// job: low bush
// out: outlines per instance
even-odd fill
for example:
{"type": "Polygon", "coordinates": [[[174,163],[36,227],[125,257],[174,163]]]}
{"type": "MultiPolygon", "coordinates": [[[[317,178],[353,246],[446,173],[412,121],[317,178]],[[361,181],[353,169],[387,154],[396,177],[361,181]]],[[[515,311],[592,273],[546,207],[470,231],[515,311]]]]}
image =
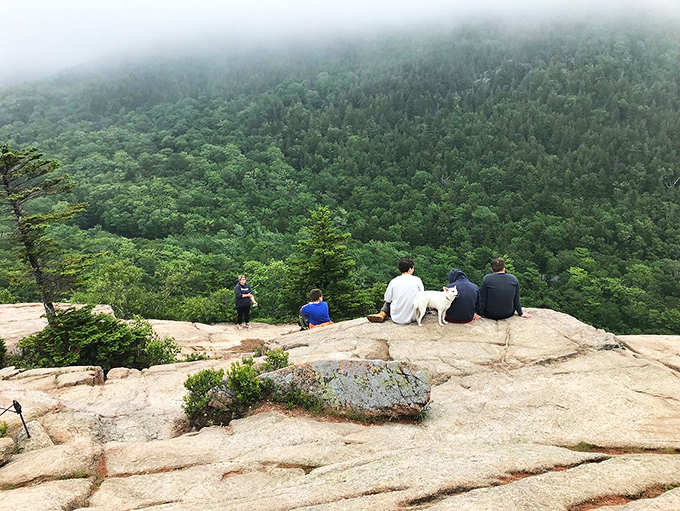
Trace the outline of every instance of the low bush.
{"type": "Polygon", "coordinates": [[[243,358],[241,363],[237,361],[231,364],[231,368],[227,374],[227,387],[235,392],[238,400],[244,404],[249,405],[254,403],[260,399],[260,382],[257,376],[258,373],[255,368],[253,358],[243,358]]]}
{"type": "Polygon", "coordinates": [[[221,322],[234,322],[236,319],[236,309],[232,306],[226,306],[230,300],[233,305],[234,295],[233,289],[221,289],[212,293],[208,296],[200,296],[183,298],[176,311],[183,320],[188,321],[210,324],[221,322]]]}
{"type": "Polygon", "coordinates": [[[221,415],[225,412],[209,406],[213,391],[222,385],[224,376],[224,369],[217,370],[210,368],[188,376],[184,384],[189,393],[183,397],[183,403],[182,407],[187,417],[189,424],[193,427],[200,428],[213,423],[219,423],[221,415]]]}
{"type": "Polygon", "coordinates": [[[214,424],[227,424],[232,418],[242,416],[249,406],[259,401],[264,396],[272,393],[271,380],[266,379],[260,380],[257,376],[262,373],[271,371],[288,366],[288,353],[280,349],[268,352],[265,361],[261,366],[256,367],[253,358],[247,357],[232,363],[230,368],[226,375],[223,369],[217,370],[210,368],[188,376],[184,385],[190,392],[184,396],[183,409],[191,426],[198,428],[214,424]]]}
{"type": "Polygon", "coordinates": [[[161,338],[153,332],[151,325],[146,321],[137,317],[129,324],[108,314],[91,314],[92,306],[79,309],[71,308],[55,313],[53,325],[45,327],[42,331],[23,339],[18,344],[19,352],[17,364],[24,368],[57,367],[79,365],[98,365],[106,372],[113,367],[144,368],[154,365],[175,362],[180,349],[172,338],[161,338]]]}
{"type": "Polygon", "coordinates": [[[258,374],[274,371],[289,366],[288,357],[288,353],[280,349],[267,352],[265,361],[262,365],[258,367],[258,374]]]}

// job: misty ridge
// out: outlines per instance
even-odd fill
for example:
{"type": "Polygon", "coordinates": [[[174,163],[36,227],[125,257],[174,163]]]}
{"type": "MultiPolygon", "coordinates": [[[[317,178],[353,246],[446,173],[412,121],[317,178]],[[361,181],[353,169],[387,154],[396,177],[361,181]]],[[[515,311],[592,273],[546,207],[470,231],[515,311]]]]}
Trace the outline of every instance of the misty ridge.
{"type": "MultiPolygon", "coordinates": [[[[479,34],[487,34],[489,39],[505,38],[509,41],[539,44],[546,35],[557,34],[572,42],[588,33],[589,24],[572,12],[556,20],[546,15],[527,18],[488,16],[472,21],[456,20],[422,23],[397,29],[374,27],[370,30],[358,29],[324,33],[261,35],[251,40],[236,35],[208,36],[183,42],[173,42],[171,38],[162,43],[148,44],[136,50],[112,54],[56,73],[48,80],[57,85],[72,85],[88,81],[147,80],[155,74],[155,78],[167,77],[173,81],[192,82],[196,85],[219,79],[227,79],[260,73],[260,81],[250,79],[249,86],[256,92],[262,92],[277,85],[287,74],[292,66],[307,73],[303,78],[314,78],[316,73],[350,59],[358,66],[356,72],[362,72],[362,57],[372,55],[363,66],[389,66],[393,55],[401,53],[416,60],[429,52],[444,51],[436,46],[443,41],[447,44],[465,44],[468,37],[478,41],[484,38],[479,34]],[[386,58],[382,61],[375,59],[374,52],[383,53],[386,58]]],[[[623,15],[615,13],[602,13],[602,18],[594,22],[602,33],[660,30],[670,33],[680,24],[680,19],[670,18],[662,20],[654,18],[643,21],[628,14],[623,15]]]]}
{"type": "Polygon", "coordinates": [[[472,4],[458,0],[428,0],[418,3],[401,0],[386,2],[382,0],[329,0],[323,3],[301,0],[242,3],[199,0],[188,4],[180,0],[135,2],[122,0],[115,5],[77,2],[71,0],[49,3],[29,1],[10,5],[5,12],[6,19],[11,20],[0,35],[0,61],[4,62],[0,75],[0,84],[8,85],[44,78],[85,63],[107,67],[111,60],[135,58],[135,55],[180,51],[191,46],[221,47],[254,49],[286,47],[296,40],[309,47],[323,46],[327,40],[338,38],[345,41],[422,30],[453,29],[468,24],[482,27],[499,23],[516,27],[520,32],[554,23],[589,23],[608,24],[621,19],[646,20],[651,23],[665,23],[668,19],[680,19],[680,6],[670,0],[602,0],[596,3],[585,0],[575,0],[567,5],[557,0],[543,0],[537,3],[523,0],[480,0],[472,4]],[[29,24],[32,28],[30,34],[21,28],[29,24]]]}
{"type": "Polygon", "coordinates": [[[331,49],[361,47],[371,42],[455,31],[465,26],[494,31],[502,29],[519,37],[553,30],[557,27],[593,23],[605,26],[628,25],[643,21],[649,26],[662,26],[680,21],[680,8],[664,1],[640,2],[631,0],[626,2],[601,2],[596,5],[586,2],[576,2],[567,8],[549,0],[533,8],[523,2],[506,2],[501,6],[491,2],[482,2],[476,7],[462,5],[458,2],[443,3],[436,1],[425,3],[418,9],[398,3],[390,7],[377,2],[368,2],[362,10],[350,4],[336,12],[337,7],[329,3],[328,14],[337,13],[337,19],[324,19],[302,2],[281,13],[260,11],[260,19],[243,18],[242,27],[232,19],[221,26],[217,21],[218,17],[211,23],[198,20],[206,15],[204,1],[196,4],[196,19],[189,17],[180,22],[172,9],[164,13],[169,25],[164,29],[162,23],[147,18],[158,17],[143,9],[136,13],[136,23],[130,27],[115,27],[113,19],[96,21],[84,34],[82,25],[86,20],[72,20],[74,33],[67,35],[58,29],[55,37],[56,46],[39,31],[31,39],[31,47],[21,48],[22,38],[12,38],[12,29],[3,34],[7,39],[2,52],[5,62],[0,74],[0,87],[45,78],[73,79],[132,66],[141,66],[159,59],[199,60],[214,63],[232,60],[274,60],[285,57],[309,59],[314,52],[309,50],[326,51],[331,49]],[[64,50],[51,55],[62,44],[64,50]],[[129,41],[124,40],[123,33],[129,35],[129,41]],[[112,40],[104,45],[103,39],[112,40]],[[142,30],[146,23],[148,30],[142,30]]]}
{"type": "MultiPolygon", "coordinates": [[[[680,331],[680,237],[675,220],[680,217],[679,154],[680,123],[677,22],[621,19],[588,23],[567,20],[536,23],[468,23],[312,37],[238,45],[232,40],[211,39],[209,44],[179,45],[111,58],[61,72],[52,79],[8,87],[0,91],[0,141],[16,147],[33,146],[60,163],[77,184],[68,200],[88,203],[85,213],[53,233],[70,258],[92,258],[65,301],[111,304],[117,314],[210,323],[233,319],[233,279],[245,271],[258,292],[258,320],[289,322],[308,293],[290,285],[296,245],[309,236],[313,212],[327,207],[339,232],[349,235],[346,249],[353,264],[346,280],[361,291],[356,303],[333,302],[333,289],[325,289],[335,321],[375,311],[400,256],[411,255],[428,290],[440,288],[452,267],[464,269],[472,281],[480,282],[492,257],[504,256],[521,283],[524,306],[548,306],[615,333],[674,333],[680,331]]],[[[35,290],[21,276],[23,269],[4,239],[0,243],[0,300],[8,303],[35,301],[35,290]]],[[[42,213],[61,206],[57,197],[35,204],[42,213]]]]}

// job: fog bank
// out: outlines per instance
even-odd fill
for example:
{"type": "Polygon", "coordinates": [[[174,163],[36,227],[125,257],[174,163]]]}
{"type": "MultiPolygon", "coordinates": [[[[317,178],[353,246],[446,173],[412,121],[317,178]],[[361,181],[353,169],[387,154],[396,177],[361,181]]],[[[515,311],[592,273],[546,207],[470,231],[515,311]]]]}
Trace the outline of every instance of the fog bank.
{"type": "Polygon", "coordinates": [[[111,55],[149,50],[223,37],[245,44],[258,43],[290,37],[366,34],[375,31],[395,30],[430,23],[457,24],[487,17],[525,24],[543,20],[578,18],[592,20],[622,15],[631,12],[664,20],[671,17],[680,18],[680,5],[674,0],[604,0],[593,6],[591,0],[576,0],[567,5],[561,0],[480,0],[473,5],[463,0],[391,0],[255,0],[249,4],[240,1],[196,0],[122,0],[104,3],[78,0],[25,0],[21,2],[11,2],[3,6],[3,29],[0,33],[0,85],[43,77],[60,70],[111,55]]]}

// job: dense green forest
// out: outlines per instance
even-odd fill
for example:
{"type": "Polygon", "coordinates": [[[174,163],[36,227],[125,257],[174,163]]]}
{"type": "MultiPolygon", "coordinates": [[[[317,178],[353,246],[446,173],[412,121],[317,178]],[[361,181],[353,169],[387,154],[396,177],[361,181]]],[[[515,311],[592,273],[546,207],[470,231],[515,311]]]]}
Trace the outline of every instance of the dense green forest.
{"type": "MultiPolygon", "coordinates": [[[[97,68],[74,69],[50,80],[0,89],[0,142],[16,147],[34,146],[60,164],[77,184],[70,197],[40,199],[35,207],[47,211],[66,207],[64,201],[87,202],[87,210],[72,223],[51,230],[69,259],[97,254],[81,272],[77,288],[63,299],[111,304],[122,317],[137,313],[147,317],[211,322],[233,320],[233,288],[240,273],[247,273],[262,307],[254,310],[256,320],[286,321],[304,296],[283,298],[295,245],[309,237],[311,211],[327,205],[339,233],[348,233],[349,282],[368,296],[373,309],[402,256],[412,256],[427,289],[445,284],[450,268],[459,267],[479,284],[492,257],[505,256],[521,283],[524,306],[548,306],[615,333],[680,333],[680,45],[677,25],[623,22],[595,25],[564,23],[519,29],[501,26],[470,25],[338,41],[245,51],[216,48],[97,68]]],[[[6,241],[0,241],[0,302],[11,303],[38,299],[20,259],[6,241]]],[[[357,303],[353,309],[330,311],[335,320],[365,312],[357,303]]]]}

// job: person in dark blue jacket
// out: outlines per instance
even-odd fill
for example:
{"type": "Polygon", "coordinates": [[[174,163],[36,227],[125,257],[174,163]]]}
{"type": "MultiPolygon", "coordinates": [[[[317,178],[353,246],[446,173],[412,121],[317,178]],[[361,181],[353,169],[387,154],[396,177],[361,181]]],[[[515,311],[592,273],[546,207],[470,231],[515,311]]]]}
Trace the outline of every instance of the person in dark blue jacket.
{"type": "Polygon", "coordinates": [[[452,269],[449,275],[449,283],[447,287],[452,288],[456,286],[458,291],[458,295],[449,308],[446,313],[446,320],[451,323],[467,323],[479,318],[480,304],[480,295],[477,285],[469,281],[467,276],[461,269],[452,269]]]}
{"type": "Polygon", "coordinates": [[[521,306],[519,282],[515,276],[506,272],[505,261],[500,258],[491,260],[491,269],[493,273],[487,275],[483,278],[480,290],[480,307],[479,312],[484,317],[496,320],[504,319],[513,316],[515,312],[521,317],[526,318],[531,318],[530,314],[523,311],[521,306]]]}

